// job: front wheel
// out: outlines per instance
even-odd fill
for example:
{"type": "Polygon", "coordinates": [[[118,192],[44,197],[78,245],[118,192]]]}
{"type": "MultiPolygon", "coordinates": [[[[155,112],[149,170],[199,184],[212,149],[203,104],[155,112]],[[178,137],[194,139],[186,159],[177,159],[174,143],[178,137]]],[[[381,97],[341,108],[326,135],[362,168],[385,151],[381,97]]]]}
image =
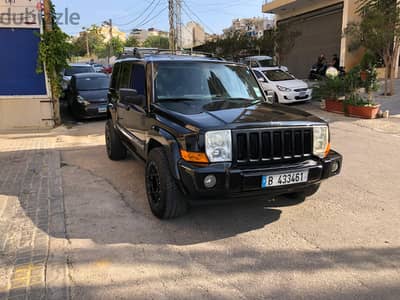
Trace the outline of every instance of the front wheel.
{"type": "Polygon", "coordinates": [[[167,155],[162,148],[155,148],[150,152],[146,166],[146,188],[148,201],[152,212],[157,218],[164,219],[169,219],[178,217],[184,215],[187,211],[187,204],[174,179],[169,168],[167,155]]]}
{"type": "Polygon", "coordinates": [[[106,146],[108,157],[112,160],[116,161],[125,159],[127,155],[127,151],[120,138],[120,137],[114,127],[111,119],[106,120],[105,132],[106,146]]]}

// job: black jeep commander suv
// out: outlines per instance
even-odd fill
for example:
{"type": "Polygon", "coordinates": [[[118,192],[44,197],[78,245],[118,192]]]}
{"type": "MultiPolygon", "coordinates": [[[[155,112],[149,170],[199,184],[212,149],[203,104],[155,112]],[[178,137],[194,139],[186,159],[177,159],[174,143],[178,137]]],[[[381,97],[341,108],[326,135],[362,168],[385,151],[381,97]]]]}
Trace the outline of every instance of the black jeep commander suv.
{"type": "Polygon", "coordinates": [[[205,56],[158,54],[139,55],[121,59],[115,63],[109,92],[108,117],[106,124],[106,142],[108,157],[113,160],[121,160],[125,158],[129,149],[146,162],[145,178],[148,201],[153,214],[159,218],[172,218],[184,214],[189,204],[219,202],[234,198],[241,198],[245,201],[250,196],[273,196],[289,194],[304,197],[314,194],[323,180],[340,173],[342,165],[342,156],[330,149],[329,124],[310,114],[287,106],[267,103],[266,96],[250,69],[243,65],[205,56]]]}

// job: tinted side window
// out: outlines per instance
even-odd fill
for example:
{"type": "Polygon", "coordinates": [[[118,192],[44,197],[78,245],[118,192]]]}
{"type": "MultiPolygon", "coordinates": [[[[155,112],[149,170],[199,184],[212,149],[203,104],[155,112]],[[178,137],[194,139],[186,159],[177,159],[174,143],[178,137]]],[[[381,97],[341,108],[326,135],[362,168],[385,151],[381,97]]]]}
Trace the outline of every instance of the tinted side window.
{"type": "Polygon", "coordinates": [[[131,80],[132,64],[128,63],[124,63],[123,65],[122,63],[121,71],[119,77],[119,85],[117,88],[117,89],[124,88],[131,88],[131,80]]]}
{"type": "Polygon", "coordinates": [[[119,77],[119,73],[121,64],[120,66],[119,62],[118,64],[115,64],[114,66],[112,75],[110,88],[112,89],[116,89],[117,88],[117,84],[119,77]]]}
{"type": "Polygon", "coordinates": [[[146,87],[146,83],[145,79],[146,77],[145,73],[145,69],[143,65],[141,65],[137,64],[139,65],[134,65],[132,75],[132,88],[136,90],[138,93],[138,95],[142,95],[145,96],[146,87]]]}

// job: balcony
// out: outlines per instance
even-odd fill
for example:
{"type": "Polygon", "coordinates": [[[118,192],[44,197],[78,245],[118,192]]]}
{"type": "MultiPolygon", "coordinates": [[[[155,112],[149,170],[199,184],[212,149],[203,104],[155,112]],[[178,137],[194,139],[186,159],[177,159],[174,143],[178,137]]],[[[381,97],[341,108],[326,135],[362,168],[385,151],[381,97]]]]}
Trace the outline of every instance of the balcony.
{"type": "Polygon", "coordinates": [[[323,7],[335,4],[339,2],[343,2],[343,0],[266,0],[262,8],[263,13],[284,14],[291,12],[298,11],[309,11],[323,7]]]}

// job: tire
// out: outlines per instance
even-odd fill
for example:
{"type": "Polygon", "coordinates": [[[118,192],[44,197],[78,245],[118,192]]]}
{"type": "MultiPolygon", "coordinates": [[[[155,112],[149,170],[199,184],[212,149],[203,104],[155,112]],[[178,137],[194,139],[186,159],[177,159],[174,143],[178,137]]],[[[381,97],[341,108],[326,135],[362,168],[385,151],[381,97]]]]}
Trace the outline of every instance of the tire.
{"type": "Polygon", "coordinates": [[[127,155],[127,151],[125,147],[122,143],[120,138],[114,127],[111,119],[106,120],[105,131],[106,146],[108,157],[112,160],[116,161],[125,159],[127,155]]]}
{"type": "Polygon", "coordinates": [[[277,94],[278,93],[274,93],[273,102],[275,104],[279,104],[279,98],[277,94]]]}
{"type": "Polygon", "coordinates": [[[318,192],[319,188],[320,188],[320,184],[316,184],[314,185],[313,185],[300,192],[288,194],[286,196],[290,198],[294,198],[297,199],[310,197],[318,192]]]}
{"type": "Polygon", "coordinates": [[[153,215],[160,219],[169,219],[176,218],[183,215],[187,212],[188,206],[172,175],[169,167],[168,158],[165,152],[162,148],[154,148],[150,153],[146,165],[146,189],[148,201],[153,215]]]}

